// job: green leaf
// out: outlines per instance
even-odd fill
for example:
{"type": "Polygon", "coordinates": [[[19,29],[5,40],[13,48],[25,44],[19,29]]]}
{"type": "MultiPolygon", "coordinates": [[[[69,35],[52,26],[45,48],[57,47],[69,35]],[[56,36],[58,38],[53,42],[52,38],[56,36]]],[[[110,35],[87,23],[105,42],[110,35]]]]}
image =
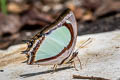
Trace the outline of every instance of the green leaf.
{"type": "Polygon", "coordinates": [[[6,0],[0,0],[1,7],[1,11],[5,14],[7,14],[7,9],[6,0]]]}

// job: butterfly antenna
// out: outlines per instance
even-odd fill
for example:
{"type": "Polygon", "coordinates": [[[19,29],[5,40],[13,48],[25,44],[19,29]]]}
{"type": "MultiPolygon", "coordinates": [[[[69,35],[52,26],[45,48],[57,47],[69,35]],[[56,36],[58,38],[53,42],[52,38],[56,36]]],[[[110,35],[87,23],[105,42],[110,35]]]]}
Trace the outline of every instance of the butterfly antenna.
{"type": "Polygon", "coordinates": [[[91,38],[89,38],[81,44],[76,50],[75,52],[78,52],[79,49],[84,47],[92,42],[93,39],[91,38]]]}
{"type": "Polygon", "coordinates": [[[25,51],[21,51],[22,53],[20,54],[27,54],[28,52],[26,49],[25,51]]]}
{"type": "Polygon", "coordinates": [[[26,43],[30,41],[31,40],[22,40],[22,42],[26,43]]]}

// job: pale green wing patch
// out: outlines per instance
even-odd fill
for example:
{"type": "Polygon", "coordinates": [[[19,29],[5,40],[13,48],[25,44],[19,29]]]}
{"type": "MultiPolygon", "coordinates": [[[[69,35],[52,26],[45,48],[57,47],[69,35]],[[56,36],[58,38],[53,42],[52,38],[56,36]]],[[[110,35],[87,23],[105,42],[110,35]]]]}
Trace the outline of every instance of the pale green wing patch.
{"type": "Polygon", "coordinates": [[[65,46],[66,48],[69,43],[71,39],[71,35],[69,29],[67,27],[63,26],[62,26],[58,28],[57,29],[52,31],[50,34],[45,37],[45,39],[40,46],[37,52],[36,53],[35,61],[42,59],[49,58],[55,56],[61,52],[64,48],[65,46]]]}

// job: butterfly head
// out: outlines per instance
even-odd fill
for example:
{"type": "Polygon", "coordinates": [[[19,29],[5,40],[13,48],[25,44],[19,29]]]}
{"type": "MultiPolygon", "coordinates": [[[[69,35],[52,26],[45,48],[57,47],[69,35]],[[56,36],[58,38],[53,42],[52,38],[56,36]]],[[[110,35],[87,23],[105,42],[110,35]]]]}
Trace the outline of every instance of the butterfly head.
{"type": "Polygon", "coordinates": [[[24,51],[22,51],[22,54],[26,54],[27,60],[28,62],[29,56],[29,52],[33,45],[34,41],[33,39],[29,40],[24,40],[23,43],[24,41],[27,45],[27,49],[24,51]]]}

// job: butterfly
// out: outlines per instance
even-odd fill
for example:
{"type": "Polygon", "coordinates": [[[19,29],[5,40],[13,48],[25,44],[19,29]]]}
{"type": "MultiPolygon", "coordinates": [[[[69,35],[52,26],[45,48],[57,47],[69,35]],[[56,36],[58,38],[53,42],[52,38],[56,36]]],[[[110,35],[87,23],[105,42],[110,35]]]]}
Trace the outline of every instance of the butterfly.
{"type": "Polygon", "coordinates": [[[61,65],[65,63],[67,63],[73,61],[76,56],[77,58],[78,52],[74,52],[75,44],[76,44],[77,34],[77,25],[75,17],[73,13],[70,9],[66,9],[60,16],[60,17],[57,18],[55,22],[54,22],[48,26],[47,26],[38,33],[31,39],[27,41],[28,48],[24,51],[22,52],[26,53],[27,57],[27,64],[31,64],[48,65],[50,64],[55,65],[61,65]]]}

